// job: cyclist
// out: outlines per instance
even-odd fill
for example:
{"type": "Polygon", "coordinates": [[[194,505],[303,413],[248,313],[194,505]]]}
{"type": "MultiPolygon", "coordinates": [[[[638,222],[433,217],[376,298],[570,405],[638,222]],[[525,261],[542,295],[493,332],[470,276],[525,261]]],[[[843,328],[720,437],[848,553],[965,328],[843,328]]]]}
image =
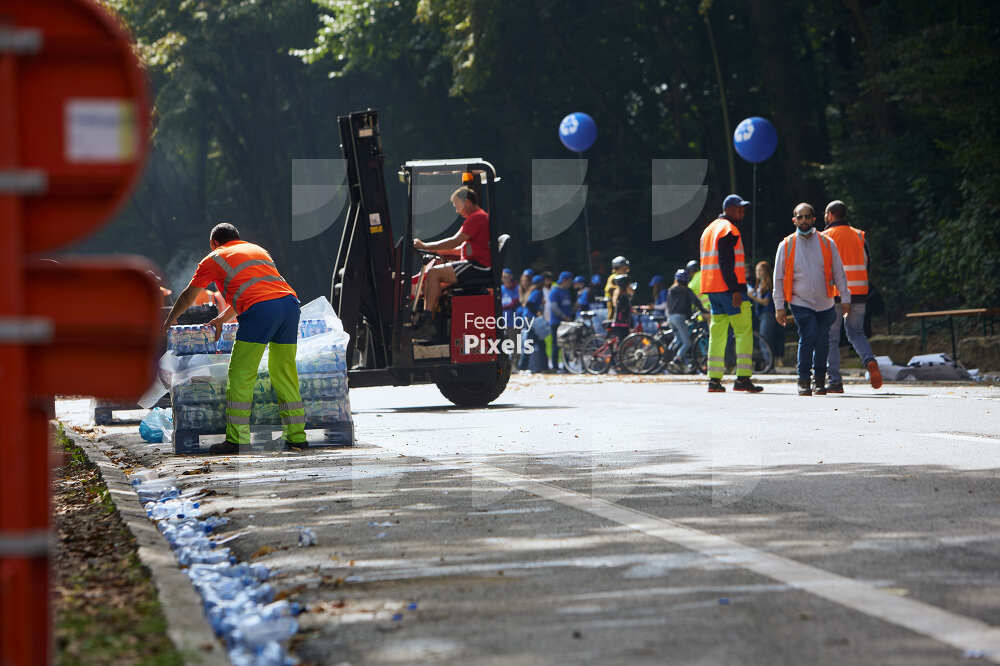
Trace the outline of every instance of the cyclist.
{"type": "Polygon", "coordinates": [[[669,321],[676,337],[680,341],[681,345],[675,357],[675,361],[683,372],[688,372],[687,361],[686,357],[691,348],[691,337],[686,320],[696,308],[708,322],[710,316],[709,312],[688,285],[689,281],[689,275],[685,269],[678,269],[674,276],[674,282],[667,293],[667,304],[669,313],[669,321]]]}
{"type": "Polygon", "coordinates": [[[629,334],[632,324],[631,298],[634,293],[635,285],[629,282],[629,276],[626,272],[614,276],[612,297],[614,304],[613,316],[609,334],[618,337],[620,343],[629,334]]]}
{"type": "Polygon", "coordinates": [[[628,275],[630,268],[630,262],[625,256],[616,256],[612,261],[612,272],[606,281],[604,293],[605,299],[610,315],[615,302],[612,295],[615,285],[614,281],[618,275],[628,275]]]}

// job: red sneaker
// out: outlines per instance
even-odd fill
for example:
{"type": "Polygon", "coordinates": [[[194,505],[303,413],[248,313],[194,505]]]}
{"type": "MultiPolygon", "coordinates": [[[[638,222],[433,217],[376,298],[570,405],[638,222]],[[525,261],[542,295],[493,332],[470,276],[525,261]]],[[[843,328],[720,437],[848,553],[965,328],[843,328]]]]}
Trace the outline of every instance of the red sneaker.
{"type": "Polygon", "coordinates": [[[869,375],[869,380],[873,389],[879,389],[882,385],[883,381],[877,361],[873,359],[868,361],[866,365],[869,375]]]}

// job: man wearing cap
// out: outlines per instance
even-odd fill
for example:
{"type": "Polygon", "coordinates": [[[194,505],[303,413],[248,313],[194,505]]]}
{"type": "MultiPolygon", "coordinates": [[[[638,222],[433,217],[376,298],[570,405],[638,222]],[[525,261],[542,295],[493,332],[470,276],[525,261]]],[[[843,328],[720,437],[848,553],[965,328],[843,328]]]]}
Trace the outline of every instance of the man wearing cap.
{"type": "Polygon", "coordinates": [[[561,371],[559,363],[558,328],[562,322],[568,322],[573,320],[573,293],[571,289],[572,274],[568,271],[563,271],[559,274],[557,282],[551,289],[548,296],[549,313],[548,321],[552,329],[551,337],[552,341],[551,350],[551,366],[554,370],[561,371]]]}
{"type": "Polygon", "coordinates": [[[515,311],[519,304],[519,296],[517,287],[514,283],[514,278],[513,271],[509,268],[504,267],[502,271],[501,278],[501,305],[503,317],[502,319],[505,332],[510,330],[513,325],[515,311]]]}
{"type": "Polygon", "coordinates": [[[533,275],[531,279],[531,286],[524,304],[521,308],[521,313],[527,323],[527,327],[522,334],[525,340],[524,349],[517,369],[533,373],[541,373],[547,368],[544,338],[537,336],[535,329],[531,324],[536,317],[543,317],[544,303],[544,298],[542,290],[543,279],[542,275],[533,275]],[[532,352],[528,352],[527,339],[532,342],[532,352]]]}
{"type": "Polygon", "coordinates": [[[700,239],[701,292],[708,295],[711,315],[708,358],[709,392],[726,392],[721,382],[725,368],[724,358],[730,326],[734,332],[737,367],[733,390],[753,393],[761,392],[763,388],[751,382],[753,341],[751,312],[749,307],[742,307],[746,296],[746,275],[744,250],[739,230],[736,225],[744,219],[745,207],[751,203],[734,193],[724,198],[722,214],[707,226],[700,239]]]}
{"type": "Polygon", "coordinates": [[[842,307],[845,314],[850,312],[851,297],[840,255],[833,241],[816,232],[814,210],[809,203],[800,203],[793,211],[793,223],[797,229],[778,245],[775,261],[773,283],[773,297],[776,321],[783,327],[787,322],[786,306],[790,308],[799,332],[799,340],[797,360],[799,396],[825,395],[827,391],[825,386],[830,327],[835,317],[834,296],[838,288],[843,300],[842,307]],[[815,382],[815,388],[810,386],[810,373],[815,382]]]}
{"type": "Polygon", "coordinates": [[[864,332],[864,322],[867,297],[869,290],[868,278],[869,254],[865,232],[850,225],[846,222],[847,208],[843,201],[835,200],[826,205],[824,220],[827,226],[822,234],[835,243],[843,261],[850,297],[849,313],[845,313],[841,303],[843,299],[839,292],[835,294],[835,318],[830,328],[828,360],[829,393],[844,393],[840,369],[840,333],[842,321],[849,341],[867,369],[871,386],[877,390],[882,384],[882,377],[871,346],[864,332]]]}

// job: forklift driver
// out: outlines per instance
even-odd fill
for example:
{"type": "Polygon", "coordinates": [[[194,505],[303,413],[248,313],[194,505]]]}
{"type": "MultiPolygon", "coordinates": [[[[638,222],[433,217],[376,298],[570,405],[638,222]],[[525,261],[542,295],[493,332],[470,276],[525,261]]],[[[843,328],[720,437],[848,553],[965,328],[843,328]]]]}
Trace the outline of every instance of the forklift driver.
{"type": "Polygon", "coordinates": [[[476,192],[464,186],[457,189],[449,198],[456,211],[465,220],[458,232],[451,237],[434,242],[426,243],[417,238],[412,239],[414,248],[427,251],[451,250],[460,247],[460,259],[430,268],[424,276],[424,309],[419,315],[415,323],[414,335],[421,335],[433,329],[432,320],[443,289],[453,285],[481,284],[491,278],[491,256],[489,222],[488,212],[479,207],[476,192]]]}

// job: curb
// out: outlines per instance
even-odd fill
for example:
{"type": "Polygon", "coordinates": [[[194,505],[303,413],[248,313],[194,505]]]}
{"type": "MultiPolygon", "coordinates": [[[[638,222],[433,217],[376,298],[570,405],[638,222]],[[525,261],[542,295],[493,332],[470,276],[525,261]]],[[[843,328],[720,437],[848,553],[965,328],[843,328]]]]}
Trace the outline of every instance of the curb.
{"type": "Polygon", "coordinates": [[[136,541],[139,559],[150,572],[166,621],[168,636],[186,664],[190,666],[228,666],[230,662],[223,646],[214,633],[204,613],[200,597],[187,576],[179,567],[170,546],[147,516],[134,490],[123,473],[94,443],[82,438],[66,426],[64,433],[86,453],[89,460],[98,467],[117,511],[136,541]]]}

